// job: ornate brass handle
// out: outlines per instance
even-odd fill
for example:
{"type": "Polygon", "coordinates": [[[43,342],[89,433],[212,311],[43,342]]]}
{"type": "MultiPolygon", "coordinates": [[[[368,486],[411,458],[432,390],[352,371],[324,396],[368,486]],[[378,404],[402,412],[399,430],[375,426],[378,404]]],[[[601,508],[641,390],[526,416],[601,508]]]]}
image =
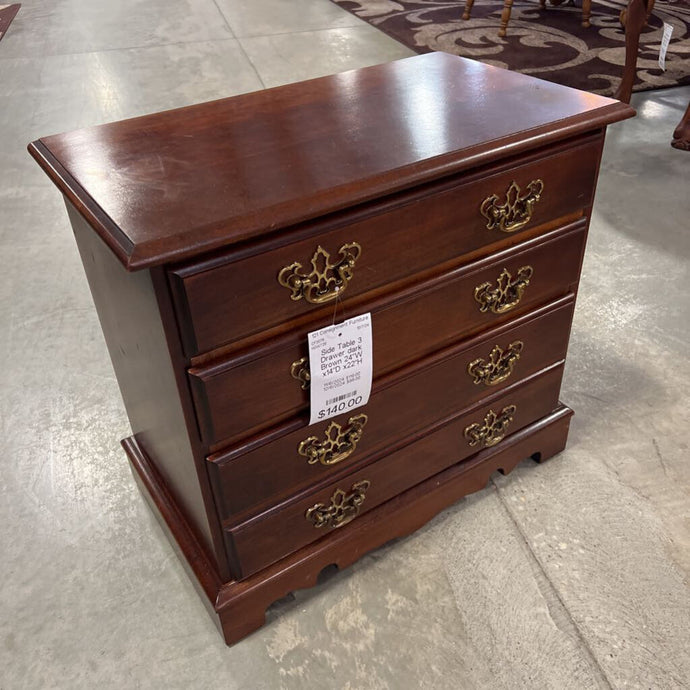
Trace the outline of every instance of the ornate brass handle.
{"type": "Polygon", "coordinates": [[[496,282],[497,286],[493,287],[491,282],[486,282],[476,287],[474,293],[474,298],[480,305],[480,312],[490,311],[496,314],[504,313],[514,308],[520,301],[525,289],[529,284],[534,272],[532,266],[524,266],[519,268],[515,280],[508,270],[504,268],[496,282]]]}
{"type": "Polygon", "coordinates": [[[480,212],[488,220],[487,229],[492,230],[497,229],[503,232],[512,233],[525,226],[531,219],[535,204],[540,200],[544,185],[541,179],[530,181],[524,193],[514,179],[506,192],[504,203],[499,203],[499,196],[494,194],[486,198],[480,206],[480,212]]]}
{"type": "Polygon", "coordinates": [[[489,355],[488,360],[481,358],[472,361],[468,366],[468,373],[473,379],[473,383],[477,385],[482,384],[489,386],[495,385],[509,378],[512,373],[513,368],[519,359],[524,346],[523,341],[514,341],[504,350],[498,345],[494,346],[489,355]]]}
{"type": "Polygon", "coordinates": [[[290,373],[292,377],[301,382],[301,387],[304,391],[309,388],[311,378],[309,365],[307,357],[304,357],[294,362],[293,362],[290,369],[290,373]]]}
{"type": "Polygon", "coordinates": [[[490,447],[496,445],[504,438],[507,428],[513,420],[513,416],[517,409],[515,405],[508,405],[502,409],[500,413],[496,414],[493,410],[489,410],[482,423],[474,423],[466,427],[463,434],[472,448],[479,444],[483,447],[490,447]]]}
{"type": "Polygon", "coordinates": [[[366,414],[360,414],[349,418],[347,428],[343,429],[340,424],[333,422],[326,428],[324,440],[319,440],[316,436],[312,436],[299,443],[298,453],[307,458],[308,464],[320,463],[327,466],[334,465],[346,459],[355,451],[357,444],[362,436],[364,427],[369,419],[366,414]]]}
{"type": "Polygon", "coordinates": [[[291,300],[297,301],[303,298],[308,302],[314,304],[321,304],[331,301],[344,292],[352,277],[355,264],[361,253],[361,246],[355,242],[342,245],[338,251],[340,258],[336,261],[331,261],[331,255],[319,245],[311,260],[312,269],[310,273],[305,273],[301,263],[295,262],[281,269],[278,275],[278,282],[291,291],[291,300]]]}
{"type": "Polygon", "coordinates": [[[339,528],[351,521],[358,515],[361,506],[365,500],[366,492],[371,484],[369,480],[363,480],[352,485],[349,494],[339,488],[335,491],[330,500],[330,506],[319,502],[305,512],[305,516],[317,529],[326,526],[333,528],[339,528]]]}

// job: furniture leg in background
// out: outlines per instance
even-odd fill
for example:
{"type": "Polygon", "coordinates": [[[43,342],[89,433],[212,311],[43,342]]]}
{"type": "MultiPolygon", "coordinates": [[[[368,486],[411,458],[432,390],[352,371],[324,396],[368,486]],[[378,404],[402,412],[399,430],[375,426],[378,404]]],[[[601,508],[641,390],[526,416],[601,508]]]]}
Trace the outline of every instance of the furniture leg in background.
{"type": "Polygon", "coordinates": [[[621,21],[625,29],[625,61],[622,80],[614,97],[626,103],[630,102],[633,84],[635,79],[640,34],[647,21],[648,15],[653,6],[654,0],[629,0],[627,8],[621,14],[621,21]]]}
{"type": "MultiPolygon", "coordinates": [[[[589,28],[590,24],[591,10],[591,0],[582,0],[582,26],[585,28],[589,28]]],[[[549,0],[550,4],[554,6],[558,6],[565,3],[565,0],[549,0]]],[[[540,5],[543,9],[545,6],[545,1],[540,0],[540,5]]],[[[574,5],[573,0],[569,0],[568,5],[574,5]]]]}
{"type": "Polygon", "coordinates": [[[690,151],[690,102],[680,122],[674,131],[671,146],[681,150],[690,151]]]}
{"type": "MultiPolygon", "coordinates": [[[[511,15],[512,8],[514,0],[505,0],[501,14],[501,21],[498,33],[498,37],[505,37],[507,32],[507,28],[511,15]]],[[[582,26],[586,28],[590,27],[591,5],[591,0],[583,0],[582,5],[582,26]]],[[[468,21],[471,17],[471,11],[474,4],[474,0],[466,0],[462,18],[468,21]]],[[[551,5],[557,6],[562,4],[567,0],[549,0],[551,5]]],[[[539,5],[541,9],[546,9],[546,0],[539,0],[539,5]]],[[[573,0],[569,0],[568,4],[574,4],[573,0]]]]}
{"type": "MultiPolygon", "coordinates": [[[[650,14],[653,9],[655,0],[629,0],[627,9],[621,12],[621,22],[625,28],[625,62],[622,80],[614,97],[629,104],[635,78],[640,36],[642,28],[646,25],[650,14]]],[[[680,122],[674,131],[671,146],[681,150],[690,150],[690,103],[687,108],[680,122]]]]}
{"type": "Polygon", "coordinates": [[[498,33],[499,37],[505,37],[507,30],[507,26],[510,19],[513,4],[513,0],[505,0],[505,1],[501,16],[501,22],[498,33]]]}

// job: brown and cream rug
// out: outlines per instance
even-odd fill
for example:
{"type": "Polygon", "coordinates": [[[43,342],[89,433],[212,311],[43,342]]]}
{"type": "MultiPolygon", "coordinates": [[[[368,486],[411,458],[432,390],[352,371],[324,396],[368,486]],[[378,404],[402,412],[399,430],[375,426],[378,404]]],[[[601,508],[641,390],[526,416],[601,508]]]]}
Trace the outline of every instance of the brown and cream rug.
{"type": "MultiPolygon", "coordinates": [[[[464,1],[419,0],[332,0],[337,4],[419,53],[442,51],[471,58],[577,88],[612,96],[621,78],[624,61],[624,33],[619,21],[620,12],[628,3],[620,0],[592,0],[591,27],[581,27],[581,6],[549,6],[542,11],[537,0],[518,0],[514,3],[506,38],[497,37],[503,0],[476,0],[470,21],[462,20],[464,1]]],[[[641,35],[635,91],[652,89],[690,83],[690,0],[657,0],[654,11],[641,35]],[[667,52],[664,72],[659,68],[658,59],[664,21],[673,27],[671,42],[667,52]]]]}
{"type": "Polygon", "coordinates": [[[16,15],[22,4],[18,4],[4,5],[0,4],[0,40],[2,39],[12,21],[16,15]]]}

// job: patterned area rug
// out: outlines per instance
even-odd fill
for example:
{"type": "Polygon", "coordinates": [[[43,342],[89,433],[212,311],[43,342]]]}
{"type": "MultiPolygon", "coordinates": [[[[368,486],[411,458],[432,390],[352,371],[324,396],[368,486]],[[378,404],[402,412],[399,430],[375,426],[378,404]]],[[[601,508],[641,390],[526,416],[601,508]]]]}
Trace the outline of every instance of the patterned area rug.
{"type": "Polygon", "coordinates": [[[11,5],[0,5],[0,40],[1,40],[22,4],[13,4],[11,5]]]}
{"type": "MultiPolygon", "coordinates": [[[[620,12],[628,3],[620,0],[592,0],[591,27],[581,27],[582,6],[549,6],[542,11],[537,0],[518,0],[514,3],[506,37],[498,37],[503,0],[476,0],[470,21],[461,19],[465,1],[417,0],[332,0],[337,4],[419,53],[442,51],[471,58],[562,84],[604,95],[612,95],[621,79],[624,62],[624,33],[619,21],[620,12]]],[[[635,92],[690,83],[690,0],[657,0],[653,13],[641,36],[635,92]],[[674,28],[666,57],[664,72],[659,68],[658,61],[664,21],[674,28]]]]}

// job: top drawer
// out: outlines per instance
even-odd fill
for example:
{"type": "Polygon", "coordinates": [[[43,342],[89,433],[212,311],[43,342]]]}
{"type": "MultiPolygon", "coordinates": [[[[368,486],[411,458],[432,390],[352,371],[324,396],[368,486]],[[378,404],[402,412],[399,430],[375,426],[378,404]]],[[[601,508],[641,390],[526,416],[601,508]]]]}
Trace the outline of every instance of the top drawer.
{"type": "Polygon", "coordinates": [[[569,144],[543,149],[533,155],[419,189],[362,207],[357,211],[335,215],[282,234],[278,238],[252,244],[201,262],[171,270],[171,285],[186,353],[191,357],[282,324],[306,322],[332,310],[336,296],[353,297],[471,253],[477,255],[498,244],[504,246],[520,241],[524,231],[541,226],[552,228],[554,221],[577,218],[591,204],[603,135],[598,134],[569,144]]]}

